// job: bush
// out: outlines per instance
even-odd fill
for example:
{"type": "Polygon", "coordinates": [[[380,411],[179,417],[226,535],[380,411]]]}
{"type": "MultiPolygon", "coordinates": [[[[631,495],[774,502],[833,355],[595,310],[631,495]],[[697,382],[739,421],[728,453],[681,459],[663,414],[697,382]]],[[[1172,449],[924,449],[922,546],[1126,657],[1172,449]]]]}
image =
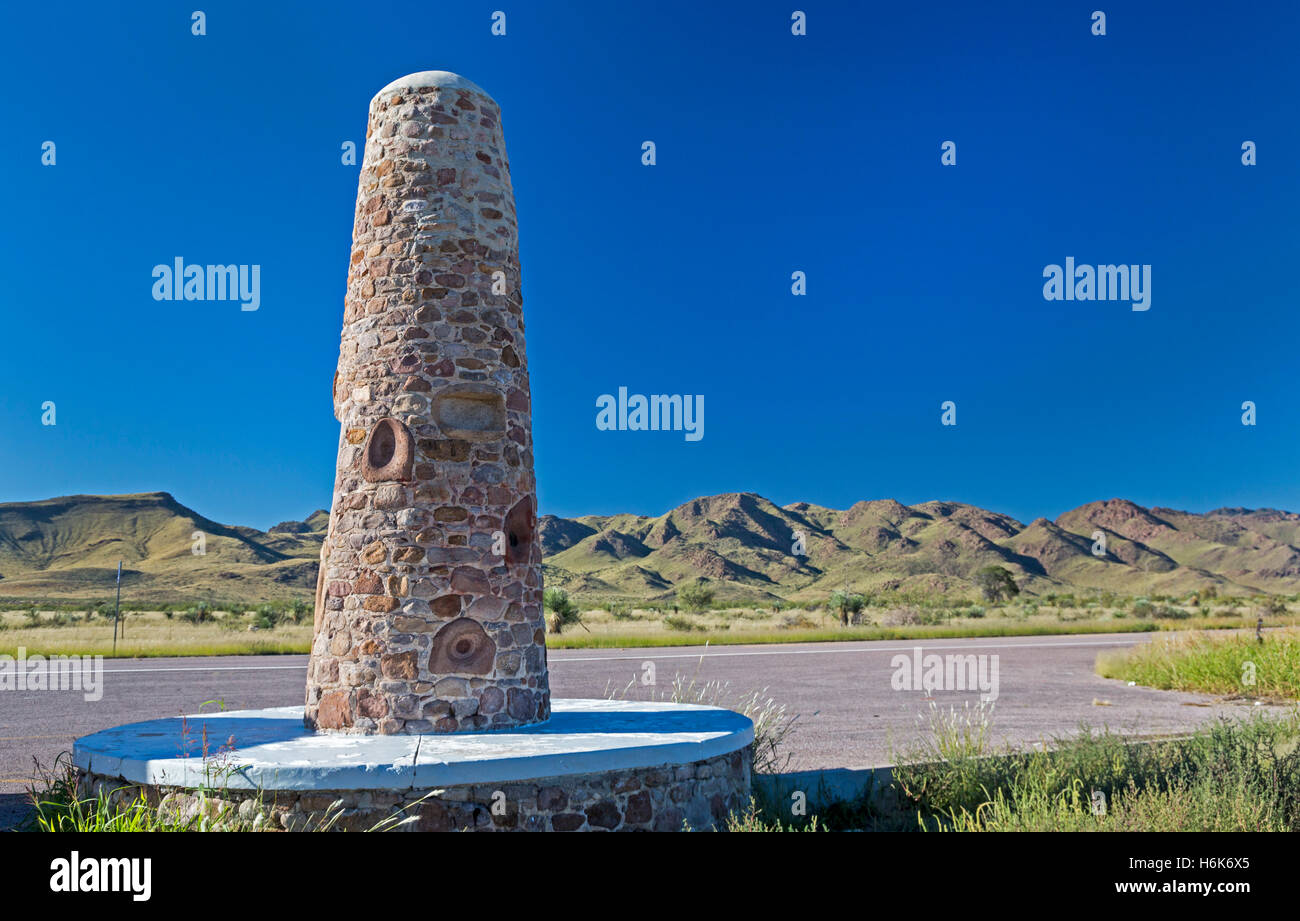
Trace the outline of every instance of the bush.
{"type": "Polygon", "coordinates": [[[182,619],[191,624],[196,624],[215,621],[215,618],[208,602],[200,602],[189,607],[182,615],[182,619]]]}
{"type": "Polygon", "coordinates": [[[1282,598],[1274,596],[1267,599],[1262,603],[1261,608],[1262,613],[1267,616],[1279,616],[1287,614],[1287,602],[1282,598]]]}
{"type": "Polygon", "coordinates": [[[782,617],[779,625],[779,629],[808,629],[816,627],[817,623],[807,615],[802,613],[792,613],[782,617]]]}
{"type": "Polygon", "coordinates": [[[843,591],[837,590],[830,596],[830,607],[839,611],[841,626],[849,626],[851,617],[854,623],[858,622],[861,613],[866,604],[866,598],[860,594],[853,594],[843,591]]]}
{"type": "Polygon", "coordinates": [[[892,609],[885,613],[881,621],[884,626],[907,626],[932,624],[937,622],[938,616],[930,612],[925,612],[913,606],[904,606],[892,609]]]}
{"type": "Polygon", "coordinates": [[[256,609],[253,624],[260,630],[273,630],[280,622],[283,615],[270,604],[262,604],[256,609]]]}
{"type": "Polygon", "coordinates": [[[668,615],[663,618],[663,623],[667,629],[675,631],[688,632],[692,631],[703,630],[704,627],[692,621],[688,618],[677,615],[668,615]]]}
{"type": "Polygon", "coordinates": [[[556,634],[562,633],[564,627],[576,624],[582,626],[580,612],[577,605],[569,597],[568,593],[564,589],[558,588],[544,589],[543,604],[545,609],[552,612],[547,624],[550,631],[556,634]]]}
{"type": "Polygon", "coordinates": [[[692,585],[683,586],[676,591],[677,602],[688,612],[695,613],[705,610],[714,602],[714,592],[700,581],[692,585]]]}

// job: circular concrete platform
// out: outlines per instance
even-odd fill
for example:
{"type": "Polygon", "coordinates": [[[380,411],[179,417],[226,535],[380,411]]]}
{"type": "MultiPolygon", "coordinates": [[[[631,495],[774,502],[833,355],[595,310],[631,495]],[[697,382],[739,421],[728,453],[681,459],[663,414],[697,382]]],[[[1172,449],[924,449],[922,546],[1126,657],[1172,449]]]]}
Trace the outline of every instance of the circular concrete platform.
{"type": "Polygon", "coordinates": [[[150,806],[186,821],[205,815],[227,827],[302,830],[324,827],[363,830],[401,814],[403,830],[628,831],[718,827],[749,802],[754,728],[749,718],[721,708],[657,702],[605,700],[554,700],[549,721],[495,732],[378,736],[313,732],[304,727],[302,706],[203,714],[129,724],[78,739],[73,748],[82,796],[106,796],[115,804],[137,803],[142,794],[150,806]]]}
{"type": "Polygon", "coordinates": [[[303,727],[303,707],[209,713],[129,724],[77,739],[74,746],[74,763],[82,772],[144,785],[190,788],[219,786],[232,790],[399,790],[496,783],[696,763],[737,752],[753,742],[753,724],[747,717],[721,708],[659,702],[580,699],[555,701],[549,721],[512,730],[477,733],[373,736],[317,733],[303,727]]]}

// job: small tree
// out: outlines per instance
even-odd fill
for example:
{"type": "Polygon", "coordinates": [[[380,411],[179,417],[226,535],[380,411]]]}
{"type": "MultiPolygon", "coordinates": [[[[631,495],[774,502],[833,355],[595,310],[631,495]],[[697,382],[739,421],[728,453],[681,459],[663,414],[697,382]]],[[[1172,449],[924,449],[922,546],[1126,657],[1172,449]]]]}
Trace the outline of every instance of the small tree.
{"type": "Polygon", "coordinates": [[[209,603],[205,601],[202,601],[190,606],[182,616],[185,621],[194,624],[203,623],[214,619],[211,611],[211,607],[209,603]]]}
{"type": "Polygon", "coordinates": [[[582,623],[580,612],[577,605],[570,599],[566,591],[560,588],[549,588],[544,590],[543,600],[544,608],[552,613],[549,622],[550,631],[556,634],[560,634],[565,626],[575,624],[585,627],[582,623]]]}
{"type": "Polygon", "coordinates": [[[693,585],[683,586],[676,591],[676,601],[689,612],[696,613],[707,609],[712,603],[714,599],[714,592],[702,582],[698,582],[693,585]]]}
{"type": "Polygon", "coordinates": [[[830,597],[830,607],[839,611],[841,626],[849,626],[851,617],[858,614],[865,608],[866,600],[862,594],[852,594],[837,589],[830,597]]]}
{"type": "Polygon", "coordinates": [[[257,606],[254,612],[254,623],[259,629],[266,630],[273,630],[281,620],[283,615],[271,604],[265,603],[257,606]]]}
{"type": "Polygon", "coordinates": [[[991,565],[980,569],[976,575],[975,580],[986,601],[993,603],[1009,599],[1019,594],[1019,590],[1010,571],[1001,566],[991,565]]]}

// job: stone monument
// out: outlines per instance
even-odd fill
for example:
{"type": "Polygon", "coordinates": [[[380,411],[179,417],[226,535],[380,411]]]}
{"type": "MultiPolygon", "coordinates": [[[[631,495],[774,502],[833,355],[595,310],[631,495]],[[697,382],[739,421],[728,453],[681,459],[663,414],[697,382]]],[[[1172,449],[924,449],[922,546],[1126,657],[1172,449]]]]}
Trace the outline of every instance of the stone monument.
{"type": "Polygon", "coordinates": [[[498,105],[478,86],[453,74],[435,71],[411,75],[385,86],[371,102],[356,205],[340,353],[333,391],[334,410],[341,426],[332,509],[321,558],[305,716],[309,728],[385,734],[500,729],[546,720],[549,709],[529,392],[514,200],[498,105]]]}

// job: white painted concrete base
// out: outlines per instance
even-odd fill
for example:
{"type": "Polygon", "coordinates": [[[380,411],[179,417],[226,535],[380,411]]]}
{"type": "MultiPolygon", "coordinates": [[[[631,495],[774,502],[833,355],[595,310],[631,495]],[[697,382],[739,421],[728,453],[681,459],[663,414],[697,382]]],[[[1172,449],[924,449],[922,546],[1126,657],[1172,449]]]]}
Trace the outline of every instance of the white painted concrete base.
{"type": "Polygon", "coordinates": [[[314,732],[304,728],[302,706],[203,714],[128,724],[78,739],[74,745],[74,763],[83,771],[143,785],[275,790],[401,790],[516,781],[699,762],[737,751],[753,742],[753,724],[747,717],[722,708],[658,702],[582,699],[552,701],[552,716],[547,722],[514,730],[462,734],[369,736],[314,732]]]}

